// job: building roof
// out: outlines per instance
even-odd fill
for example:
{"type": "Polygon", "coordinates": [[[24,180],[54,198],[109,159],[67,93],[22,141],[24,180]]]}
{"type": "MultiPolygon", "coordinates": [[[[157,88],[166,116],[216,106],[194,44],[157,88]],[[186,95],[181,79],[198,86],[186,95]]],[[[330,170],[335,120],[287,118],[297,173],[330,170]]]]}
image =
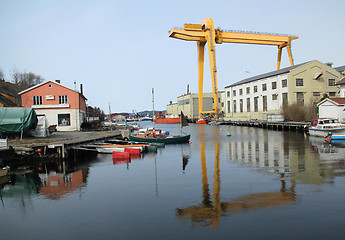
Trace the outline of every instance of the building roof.
{"type": "Polygon", "coordinates": [[[345,98],[327,98],[323,100],[316,105],[319,106],[326,102],[330,102],[334,104],[335,105],[345,105],[345,98]]]}
{"type": "Polygon", "coordinates": [[[31,90],[41,86],[50,82],[65,88],[71,90],[71,91],[79,93],[80,95],[86,99],[87,99],[84,95],[77,91],[63,85],[55,81],[50,80],[46,80],[48,81],[45,81],[41,83],[35,85],[18,93],[18,95],[20,95],[31,90]]]}
{"type": "Polygon", "coordinates": [[[251,82],[266,78],[279,75],[282,74],[290,72],[291,70],[303,65],[309,62],[305,62],[305,63],[300,64],[288,67],[278,70],[274,71],[259,75],[245,79],[230,85],[225,87],[226,88],[235,86],[251,82]]]}
{"type": "Polygon", "coordinates": [[[345,76],[341,78],[336,84],[336,85],[340,85],[345,84],[345,76]]]}
{"type": "Polygon", "coordinates": [[[342,105],[343,104],[345,104],[345,98],[330,98],[328,99],[342,105]]]}
{"type": "Polygon", "coordinates": [[[345,71],[345,64],[344,66],[340,66],[333,69],[337,70],[338,72],[342,72],[341,73],[345,71]]]}

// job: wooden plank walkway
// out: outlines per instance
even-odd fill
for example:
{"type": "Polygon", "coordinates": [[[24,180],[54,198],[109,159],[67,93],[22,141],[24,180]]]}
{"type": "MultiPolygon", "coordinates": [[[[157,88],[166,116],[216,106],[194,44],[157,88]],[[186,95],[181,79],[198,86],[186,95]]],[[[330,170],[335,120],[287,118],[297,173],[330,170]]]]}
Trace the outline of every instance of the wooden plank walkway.
{"type": "Polygon", "coordinates": [[[98,142],[114,138],[122,138],[122,136],[127,136],[130,130],[124,129],[119,129],[114,131],[92,132],[56,132],[48,137],[42,138],[25,138],[21,140],[19,139],[12,139],[8,140],[8,145],[12,147],[17,155],[30,155],[34,154],[39,153],[39,155],[45,155],[47,149],[55,151],[58,156],[64,158],[69,150],[76,146],[88,143],[94,142],[98,142]]]}

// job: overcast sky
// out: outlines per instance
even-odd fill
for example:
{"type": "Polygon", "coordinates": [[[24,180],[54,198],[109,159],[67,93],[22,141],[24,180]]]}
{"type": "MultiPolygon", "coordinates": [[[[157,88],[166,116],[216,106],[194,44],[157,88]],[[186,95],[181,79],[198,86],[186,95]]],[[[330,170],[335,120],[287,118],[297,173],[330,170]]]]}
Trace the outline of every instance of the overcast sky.
{"type": "MultiPolygon", "coordinates": [[[[206,18],[212,18],[216,27],[226,30],[238,30],[290,34],[300,37],[292,42],[292,52],[295,64],[313,60],[324,62],[332,62],[334,67],[345,65],[344,0],[326,0],[254,1],[239,0],[198,1],[178,0],[170,1],[130,0],[116,1],[96,0],[92,1],[42,0],[0,0],[0,67],[4,72],[7,81],[11,81],[10,71],[15,68],[22,72],[32,72],[48,80],[61,80],[61,84],[74,89],[74,81],[83,86],[88,105],[100,107],[108,114],[110,102],[112,112],[126,112],[148,110],[152,110],[152,100],[151,89],[155,88],[155,110],[163,110],[170,101],[177,102],[177,97],[185,93],[189,83],[191,92],[198,93],[197,47],[195,42],[188,42],[168,37],[169,30],[177,27],[182,28],[185,23],[199,23],[206,18]]],[[[218,75],[218,89],[223,91],[225,86],[249,77],[276,70],[277,58],[277,47],[225,43],[216,45],[216,52],[218,75]]],[[[208,55],[206,51],[205,58],[204,91],[211,92],[212,88],[208,60],[208,55]]],[[[286,49],[283,49],[281,68],[290,66],[286,49]]]]}

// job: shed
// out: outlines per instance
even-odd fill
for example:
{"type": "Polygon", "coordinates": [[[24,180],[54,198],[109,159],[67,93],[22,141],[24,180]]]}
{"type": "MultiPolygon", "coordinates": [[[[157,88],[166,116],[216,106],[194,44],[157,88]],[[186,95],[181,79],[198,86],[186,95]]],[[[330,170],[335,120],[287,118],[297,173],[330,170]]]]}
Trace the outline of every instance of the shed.
{"type": "Polygon", "coordinates": [[[317,104],[319,111],[319,118],[335,118],[339,120],[341,122],[345,122],[345,98],[326,98],[317,104]]]}

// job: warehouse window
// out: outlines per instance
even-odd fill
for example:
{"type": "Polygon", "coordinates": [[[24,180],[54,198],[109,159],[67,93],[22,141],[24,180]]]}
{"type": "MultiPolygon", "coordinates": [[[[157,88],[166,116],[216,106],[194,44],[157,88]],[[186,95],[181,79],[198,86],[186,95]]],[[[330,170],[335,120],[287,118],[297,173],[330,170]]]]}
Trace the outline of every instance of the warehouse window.
{"type": "Polygon", "coordinates": [[[264,112],[267,111],[267,96],[263,96],[263,110],[264,112]]]}
{"type": "Polygon", "coordinates": [[[266,91],[267,89],[267,85],[266,84],[262,84],[262,91],[266,91]]]}
{"type": "Polygon", "coordinates": [[[239,89],[239,95],[242,95],[243,93],[243,89],[239,89]]]}
{"type": "Polygon", "coordinates": [[[304,93],[302,92],[297,92],[296,95],[297,100],[297,104],[305,105],[304,104],[304,93]]]}
{"type": "Polygon", "coordinates": [[[304,86],[303,79],[298,79],[300,78],[296,79],[296,86],[304,86]]]}
{"type": "Polygon", "coordinates": [[[328,82],[328,86],[335,86],[335,79],[329,79],[328,82]]]}
{"type": "Polygon", "coordinates": [[[255,97],[254,100],[254,112],[258,112],[258,101],[259,97],[255,97]]]}
{"type": "Polygon", "coordinates": [[[240,99],[240,112],[243,112],[243,99],[240,99]]]}
{"type": "Polygon", "coordinates": [[[246,89],[246,93],[249,94],[250,94],[250,87],[247,87],[246,89]]]}
{"type": "Polygon", "coordinates": [[[278,94],[272,94],[272,100],[277,100],[277,98],[278,94]]]}
{"type": "Polygon", "coordinates": [[[236,90],[233,90],[233,96],[236,96],[236,90]]]}
{"type": "Polygon", "coordinates": [[[254,93],[258,92],[257,91],[257,86],[254,86],[253,89],[254,89],[254,93]]]}
{"type": "Polygon", "coordinates": [[[282,85],[283,89],[285,87],[287,87],[287,79],[283,79],[282,81],[282,85]]]}
{"type": "Polygon", "coordinates": [[[247,112],[250,112],[250,98],[247,98],[247,112]]]}

